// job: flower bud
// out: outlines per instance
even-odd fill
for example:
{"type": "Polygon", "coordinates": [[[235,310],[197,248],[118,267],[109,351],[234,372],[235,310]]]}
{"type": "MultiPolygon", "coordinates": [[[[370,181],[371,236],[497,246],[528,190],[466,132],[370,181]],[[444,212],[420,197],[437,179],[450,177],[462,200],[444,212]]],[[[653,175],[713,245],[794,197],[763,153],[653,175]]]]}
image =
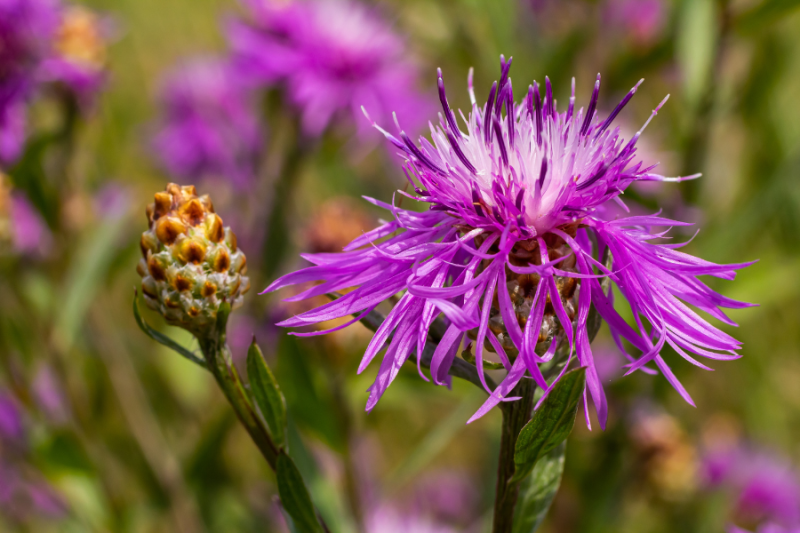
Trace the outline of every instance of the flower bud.
{"type": "Polygon", "coordinates": [[[213,205],[207,195],[198,198],[194,186],[180,186],[170,183],[164,192],[156,193],[153,203],[146,210],[149,227],[142,235],[140,245],[143,257],[137,266],[137,271],[142,278],[142,292],[149,307],[160,312],[170,324],[182,327],[200,336],[215,324],[220,304],[226,300],[234,309],[242,304],[243,295],[249,290],[249,280],[246,276],[246,259],[242,251],[237,249],[235,236],[229,227],[224,227],[221,217],[214,212],[213,205]]]}

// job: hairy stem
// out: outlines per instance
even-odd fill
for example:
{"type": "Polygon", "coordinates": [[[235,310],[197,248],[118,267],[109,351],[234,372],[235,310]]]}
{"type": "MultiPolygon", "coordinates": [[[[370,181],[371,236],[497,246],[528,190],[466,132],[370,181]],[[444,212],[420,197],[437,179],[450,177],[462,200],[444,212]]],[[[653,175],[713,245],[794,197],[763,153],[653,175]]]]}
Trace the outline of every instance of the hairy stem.
{"type": "Polygon", "coordinates": [[[524,425],[530,420],[533,404],[535,385],[531,379],[522,379],[509,396],[519,396],[521,400],[500,404],[503,416],[500,451],[498,463],[498,473],[494,508],[493,533],[508,533],[512,532],[514,512],[517,501],[519,489],[519,483],[510,483],[515,471],[514,455],[517,438],[524,425]]]}
{"type": "Polygon", "coordinates": [[[233,364],[230,350],[224,341],[217,338],[198,339],[209,369],[214,376],[223,392],[250,436],[272,469],[276,470],[277,458],[279,452],[263,425],[259,423],[257,415],[244,390],[243,385],[233,364]]]}

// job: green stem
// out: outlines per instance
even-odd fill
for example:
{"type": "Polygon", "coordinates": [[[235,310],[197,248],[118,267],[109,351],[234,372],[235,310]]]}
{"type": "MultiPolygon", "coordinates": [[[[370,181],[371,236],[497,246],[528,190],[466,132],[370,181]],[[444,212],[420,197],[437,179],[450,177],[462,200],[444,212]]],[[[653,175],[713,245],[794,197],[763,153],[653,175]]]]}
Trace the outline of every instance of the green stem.
{"type": "Polygon", "coordinates": [[[254,409],[245,392],[244,388],[233,363],[230,350],[225,341],[217,337],[198,339],[209,369],[214,376],[223,392],[236,413],[239,419],[266,460],[273,470],[275,470],[279,451],[262,425],[259,421],[254,409]]]}
{"type": "Polygon", "coordinates": [[[533,405],[535,386],[531,379],[522,379],[509,396],[520,396],[521,400],[500,404],[503,416],[500,451],[498,463],[498,473],[494,508],[493,533],[508,533],[512,532],[514,512],[517,501],[519,489],[519,483],[510,483],[515,471],[514,455],[517,438],[521,430],[530,419],[533,405]]]}

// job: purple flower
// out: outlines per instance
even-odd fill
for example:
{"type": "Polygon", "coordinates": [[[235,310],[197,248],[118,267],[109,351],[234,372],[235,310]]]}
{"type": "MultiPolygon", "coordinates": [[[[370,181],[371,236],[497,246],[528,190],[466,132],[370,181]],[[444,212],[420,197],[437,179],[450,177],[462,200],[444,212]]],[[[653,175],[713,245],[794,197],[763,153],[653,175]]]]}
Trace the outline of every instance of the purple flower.
{"type": "Polygon", "coordinates": [[[41,62],[49,51],[50,43],[58,23],[58,5],[56,0],[0,0],[0,162],[8,164],[14,161],[20,154],[25,141],[26,117],[26,105],[35,87],[41,62]]]}
{"type": "Polygon", "coordinates": [[[50,231],[40,215],[23,194],[12,193],[11,204],[11,221],[14,249],[18,254],[45,255],[52,242],[52,237],[50,231]]]}
{"type": "Polygon", "coordinates": [[[703,459],[703,469],[707,480],[711,486],[724,486],[733,489],[736,495],[735,509],[738,516],[744,517],[751,521],[766,521],[800,526],[800,479],[796,470],[792,464],[779,456],[760,450],[743,446],[732,447],[728,446],[710,450],[703,459]]]}
{"type": "MultiPolygon", "coordinates": [[[[773,523],[769,523],[763,525],[757,529],[756,533],[800,533],[800,526],[788,527],[773,523]]],[[[728,533],[751,533],[736,526],[732,526],[728,528],[728,533]]]]}
{"type": "Polygon", "coordinates": [[[262,133],[257,119],[258,111],[249,91],[243,86],[225,61],[218,59],[194,59],[169,75],[164,85],[161,96],[162,113],[161,128],[154,138],[153,147],[170,175],[190,181],[202,178],[225,178],[241,188],[247,187],[254,180],[262,145],[262,133]]]}
{"type": "Polygon", "coordinates": [[[106,76],[105,68],[106,62],[106,43],[110,36],[110,23],[92,11],[79,6],[71,6],[63,9],[59,27],[53,44],[54,48],[53,52],[43,63],[41,77],[43,81],[63,84],[77,99],[82,106],[89,107],[103,86],[106,76]]]}
{"type": "Polygon", "coordinates": [[[393,110],[407,125],[421,126],[427,113],[427,103],[415,92],[416,68],[410,60],[400,37],[370,8],[352,0],[242,0],[250,15],[250,21],[233,21],[229,27],[228,36],[235,63],[242,74],[258,84],[280,83],[284,85],[292,102],[301,109],[303,130],[309,135],[320,135],[337,115],[349,116],[363,134],[369,131],[369,126],[360,115],[360,106],[366,106],[381,120],[389,121],[393,110]]]}
{"type": "Polygon", "coordinates": [[[32,392],[38,406],[50,422],[56,424],[62,424],[68,421],[69,417],[69,413],[63,390],[53,369],[48,365],[42,364],[37,371],[32,383],[32,392]]]}
{"type": "Polygon", "coordinates": [[[624,30],[628,37],[635,42],[641,44],[650,44],[659,36],[665,25],[666,19],[666,10],[663,0],[610,0],[607,6],[606,15],[612,24],[624,30]]]}
{"type": "Polygon", "coordinates": [[[371,533],[404,533],[408,532],[421,533],[453,533],[454,529],[431,521],[424,517],[411,513],[402,513],[388,506],[381,506],[370,513],[366,520],[366,529],[371,533]]]}
{"type": "Polygon", "coordinates": [[[567,110],[557,111],[549,79],[543,91],[534,83],[521,103],[515,103],[508,73],[512,62],[501,59],[501,79],[491,87],[486,105],[477,104],[470,77],[469,90],[473,108],[462,131],[447,101],[442,77],[438,82],[443,111],[437,129],[431,128],[432,142],[422,138],[418,147],[402,129],[396,136],[376,126],[405,157],[404,171],[417,194],[410,197],[431,207],[420,213],[368,198],[391,213],[394,219],[352,241],[341,254],[304,254],[313,265],[275,281],[266,291],[306,282],[324,281],[289,299],[299,300],[351,287],[357,288],[334,301],[279,323],[283,326],[300,327],[354,314],[362,316],[386,300],[403,292],[372,340],[358,370],[362,372],[389,341],[377,378],[371,388],[366,410],[371,410],[413,352],[422,354],[433,319],[443,313],[447,327],[429,363],[433,382],[445,385],[449,369],[462,343],[474,341],[476,362],[481,378],[488,345],[508,373],[471,420],[477,419],[503,400],[527,373],[545,391],[551,389],[543,374],[565,357],[564,373],[573,357],[588,370],[584,404],[591,398],[603,426],[608,408],[590,346],[588,319],[592,305],[607,323],[621,351],[628,359],[627,374],[639,370],[655,372],[646,365],[653,363],[688,402],[693,401],[660,355],[667,345],[692,364],[708,368],[689,354],[720,360],[736,359],[740,343],[696,313],[690,305],[729,325],[734,323],[719,309],[750,306],[718,295],[697,278],[702,274],[730,280],[746,264],[718,265],[678,251],[680,245],[662,243],[665,232],[652,229],[685,225],[656,215],[607,219],[604,206],[622,203],[619,197],[628,185],[639,180],[674,181],[689,178],[666,178],[636,157],[636,142],[649,121],[627,142],[610,124],[635,93],[638,83],[607,118],[596,115],[600,83],[599,75],[587,110],[575,108],[574,86],[567,110]],[[631,327],[615,310],[612,292],[600,283],[607,277],[626,298],[637,323],[631,327]],[[641,353],[637,356],[623,350],[623,338],[641,353]],[[599,261],[608,251],[613,261],[608,268],[599,261]]]}
{"type": "Polygon", "coordinates": [[[0,392],[0,437],[4,440],[13,440],[17,441],[21,440],[24,436],[22,420],[16,400],[9,394],[5,392],[0,392]]]}

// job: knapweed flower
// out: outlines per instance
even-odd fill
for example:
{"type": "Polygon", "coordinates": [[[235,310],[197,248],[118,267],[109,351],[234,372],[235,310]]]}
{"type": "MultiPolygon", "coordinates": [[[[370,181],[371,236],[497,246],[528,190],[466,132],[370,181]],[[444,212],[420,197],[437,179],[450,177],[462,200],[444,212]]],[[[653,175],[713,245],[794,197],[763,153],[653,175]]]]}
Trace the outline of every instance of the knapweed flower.
{"type": "Polygon", "coordinates": [[[105,73],[105,30],[100,17],[85,8],[62,6],[59,0],[0,0],[0,163],[12,164],[20,156],[26,137],[27,109],[40,87],[56,85],[64,88],[82,104],[88,105],[102,86],[105,73]]]}
{"type": "Polygon", "coordinates": [[[20,155],[25,139],[27,102],[36,86],[42,62],[49,52],[52,39],[58,24],[58,4],[56,0],[0,0],[0,162],[7,164],[11,163],[20,155]]]}
{"type": "Polygon", "coordinates": [[[244,253],[238,249],[235,235],[216,213],[208,194],[198,197],[194,186],[180,186],[170,183],[164,192],[155,193],[154,203],[147,206],[148,230],[143,233],[140,244],[143,257],[136,268],[142,279],[142,291],[148,307],[160,312],[170,324],[185,328],[193,333],[202,333],[217,320],[217,312],[222,302],[226,301],[235,309],[242,304],[243,296],[249,289],[249,280],[246,276],[246,259],[244,253]]]}
{"type": "Polygon", "coordinates": [[[256,103],[251,93],[240,82],[225,60],[205,58],[192,60],[169,75],[164,84],[161,96],[162,116],[160,130],[154,137],[153,148],[170,175],[187,180],[214,178],[226,179],[238,187],[246,188],[255,178],[263,144],[256,103]]]}
{"type": "Polygon", "coordinates": [[[367,106],[377,116],[388,121],[393,111],[409,125],[422,125],[427,111],[426,102],[415,92],[416,68],[410,60],[401,38],[370,8],[352,0],[241,0],[251,16],[249,21],[234,21],[229,25],[228,40],[240,75],[266,86],[277,83],[284,85],[288,98],[301,110],[304,133],[315,136],[321,134],[336,116],[348,116],[363,134],[370,130],[361,117],[361,105],[367,106]]]}
{"type": "Polygon", "coordinates": [[[12,192],[11,196],[10,217],[13,251],[18,254],[32,256],[46,256],[53,244],[50,230],[35,207],[30,202],[22,192],[12,192]]]}
{"type": "Polygon", "coordinates": [[[735,495],[734,507],[737,518],[750,523],[771,522],[787,525],[800,526],[800,477],[796,468],[787,460],[773,453],[750,446],[737,445],[710,449],[703,458],[703,470],[708,484],[712,487],[725,487],[731,489],[735,495]]]}
{"type": "Polygon", "coordinates": [[[91,104],[102,87],[106,76],[106,48],[109,37],[109,22],[96,13],[81,6],[66,6],[62,11],[59,26],[54,39],[52,53],[43,63],[41,76],[44,81],[61,84],[86,108],[91,104]]]}
{"type": "Polygon", "coordinates": [[[606,16],[611,23],[624,31],[625,36],[635,43],[645,45],[652,43],[659,37],[667,22],[667,10],[663,0],[610,0],[607,5],[606,16]]]}
{"type": "Polygon", "coordinates": [[[629,140],[622,139],[612,122],[638,89],[638,83],[606,118],[597,115],[600,82],[599,75],[587,109],[575,109],[574,86],[566,110],[558,111],[548,79],[543,92],[534,83],[520,103],[515,102],[508,73],[512,62],[501,58],[501,78],[491,87],[486,105],[478,105],[470,80],[469,88],[472,110],[461,128],[448,103],[441,74],[437,80],[442,108],[438,127],[431,126],[431,141],[423,137],[417,146],[402,129],[395,135],[377,126],[405,158],[404,170],[416,194],[408,196],[431,207],[420,213],[372,199],[368,201],[389,211],[394,219],[350,242],[343,253],[303,255],[314,265],[282,277],[268,287],[267,292],[303,282],[323,281],[290,299],[297,300],[354,287],[341,298],[282,322],[282,326],[299,327],[353,314],[360,318],[391,297],[398,299],[368,346],[358,371],[362,371],[389,342],[366,408],[371,410],[413,352],[422,354],[434,319],[444,314],[446,329],[429,362],[433,381],[442,385],[462,343],[474,343],[474,358],[482,379],[487,350],[493,352],[508,372],[472,420],[504,400],[527,373],[544,390],[551,388],[540,366],[552,373],[555,363],[564,362],[562,374],[573,357],[588,370],[584,404],[591,397],[602,425],[606,420],[607,404],[592,355],[588,321],[592,306],[608,324],[619,347],[629,360],[627,371],[655,371],[646,365],[653,363],[688,402],[693,401],[660,354],[667,345],[692,364],[707,368],[690,354],[721,360],[736,359],[740,342],[703,319],[690,305],[729,325],[733,323],[719,308],[749,306],[717,294],[697,278],[702,274],[730,280],[743,265],[718,265],[681,252],[678,244],[662,243],[665,232],[652,230],[684,224],[656,215],[606,219],[604,205],[619,202],[625,187],[638,180],[676,181],[653,172],[655,166],[636,159],[636,143],[648,122],[629,140]],[[614,283],[628,302],[636,324],[631,326],[615,310],[611,289],[605,291],[602,277],[614,283]],[[624,350],[623,338],[641,353],[637,356],[624,350]]]}

